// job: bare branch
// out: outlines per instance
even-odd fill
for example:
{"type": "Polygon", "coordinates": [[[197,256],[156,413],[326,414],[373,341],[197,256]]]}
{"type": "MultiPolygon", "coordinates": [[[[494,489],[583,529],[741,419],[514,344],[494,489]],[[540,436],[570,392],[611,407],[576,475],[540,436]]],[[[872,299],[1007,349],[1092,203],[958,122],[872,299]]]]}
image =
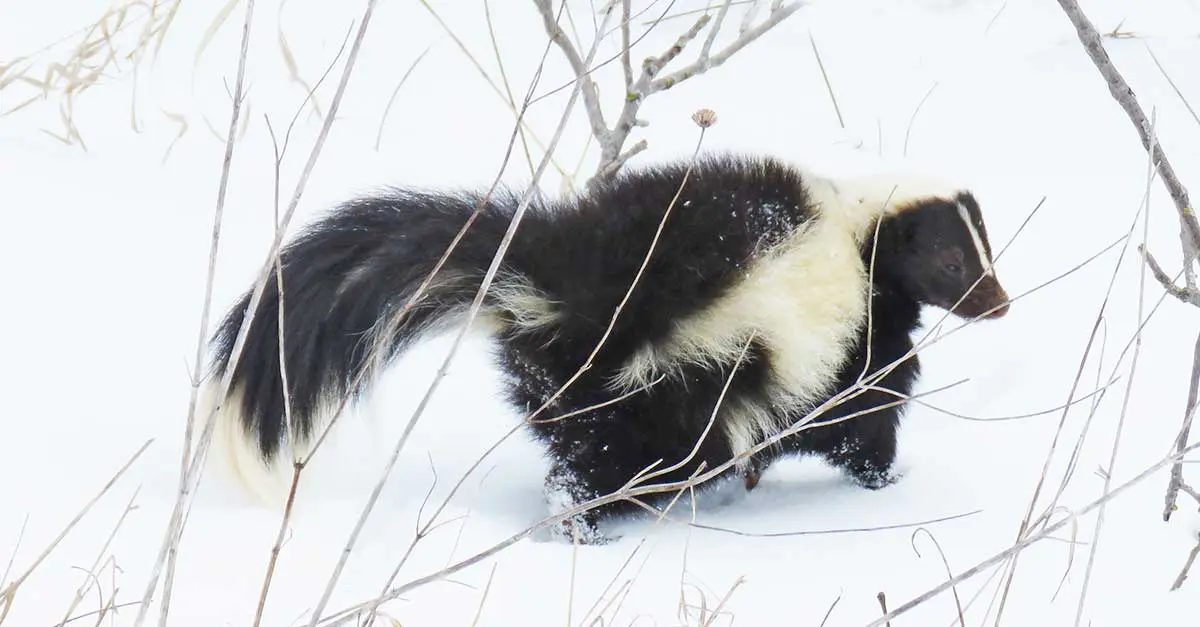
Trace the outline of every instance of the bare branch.
{"type": "Polygon", "coordinates": [[[631,16],[631,0],[622,0],[622,17],[620,25],[621,33],[621,59],[625,90],[628,94],[633,84],[633,78],[631,58],[630,24],[631,16]]]}
{"type": "Polygon", "coordinates": [[[1154,277],[1166,291],[1169,294],[1182,302],[1200,307],[1200,291],[1190,290],[1186,287],[1181,287],[1175,284],[1174,280],[1170,278],[1150,252],[1146,248],[1144,244],[1138,247],[1139,252],[1150,269],[1154,277]]]}
{"type": "Polygon", "coordinates": [[[558,23],[558,16],[554,13],[549,0],[533,0],[542,17],[544,27],[549,37],[561,50],[578,79],[588,117],[594,135],[600,139],[608,134],[600,104],[598,88],[592,78],[588,65],[558,23]]]}
{"type": "MultiPolygon", "coordinates": [[[[1177,452],[1183,449],[1188,440],[1196,412],[1198,397],[1200,393],[1200,335],[1198,335],[1195,345],[1193,362],[1183,424],[1176,439],[1175,448],[1177,452]]],[[[1184,484],[1182,463],[1177,463],[1173,465],[1165,501],[1165,508],[1163,512],[1163,520],[1168,521],[1177,507],[1178,495],[1180,491],[1185,491],[1194,498],[1198,495],[1184,484]]]]}
{"type": "Polygon", "coordinates": [[[687,79],[704,73],[723,64],[734,54],[790,16],[803,5],[799,2],[795,2],[786,6],[782,6],[772,11],[768,17],[760,24],[742,32],[737,39],[716,54],[698,61],[669,75],[654,81],[652,93],[669,88],[687,79]]]}
{"type": "Polygon", "coordinates": [[[1181,571],[1174,582],[1170,590],[1173,591],[1180,589],[1187,578],[1192,565],[1200,554],[1200,537],[1198,537],[1197,543],[1191,551],[1181,571]]]}
{"type": "MultiPolygon", "coordinates": [[[[642,124],[637,118],[638,111],[647,97],[721,65],[734,54],[784,20],[803,5],[798,1],[785,6],[780,2],[773,2],[769,16],[761,23],[751,28],[743,27],[738,37],[721,51],[709,54],[732,1],[724,1],[715,19],[706,11],[662,54],[646,58],[642,64],[640,76],[634,81],[631,60],[629,25],[630,13],[628,0],[622,0],[621,38],[622,44],[621,59],[625,85],[622,110],[610,130],[603,114],[596,85],[576,48],[559,25],[548,0],[533,0],[542,18],[543,25],[548,35],[560,49],[583,87],[584,100],[591,130],[601,149],[600,161],[589,185],[613,176],[626,161],[646,148],[645,141],[639,142],[626,151],[624,147],[632,128],[642,124]],[[697,59],[685,67],[667,76],[658,77],[662,70],[680,55],[705,27],[710,27],[697,59]]],[[[747,20],[752,19],[752,12],[747,12],[747,20]]]]}
{"type": "Polygon", "coordinates": [[[1072,23],[1082,44],[1107,83],[1110,93],[1125,111],[1137,130],[1143,146],[1151,156],[1179,214],[1181,243],[1184,254],[1183,262],[1188,289],[1194,291],[1196,287],[1194,265],[1197,252],[1200,248],[1200,225],[1190,203],[1187,191],[1177,177],[1161,146],[1152,140],[1152,129],[1147,116],[1139,104],[1132,90],[1112,62],[1103,46],[1102,38],[1075,0],[1057,0],[1072,23]]]}

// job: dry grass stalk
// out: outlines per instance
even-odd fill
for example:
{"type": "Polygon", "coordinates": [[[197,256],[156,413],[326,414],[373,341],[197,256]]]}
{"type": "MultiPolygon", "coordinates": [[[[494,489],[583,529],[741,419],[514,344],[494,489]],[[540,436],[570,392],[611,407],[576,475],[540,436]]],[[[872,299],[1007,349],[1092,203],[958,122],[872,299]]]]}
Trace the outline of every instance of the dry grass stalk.
{"type": "MultiPolygon", "coordinates": [[[[934,535],[926,527],[922,527],[915,530],[909,539],[914,551],[918,557],[922,557],[916,543],[916,538],[917,534],[923,531],[934,545],[939,554],[948,578],[953,576],[948,560],[942,548],[934,535]]],[[[963,606],[956,587],[952,587],[952,591],[957,611],[957,617],[961,627],[966,627],[963,606]]]]}
{"type": "MultiPolygon", "coordinates": [[[[178,545],[182,535],[185,517],[184,508],[192,488],[192,472],[189,468],[193,453],[192,446],[195,429],[198,397],[202,376],[216,265],[225,200],[230,176],[235,138],[243,100],[243,89],[250,30],[253,14],[254,0],[248,0],[243,30],[231,116],[224,154],[214,215],[201,319],[198,334],[181,457],[178,496],[168,527],[167,538],[164,542],[166,567],[159,624],[166,625],[177,561],[178,545]]],[[[138,613],[136,624],[140,624],[148,611],[158,577],[158,570],[162,563],[160,559],[155,568],[138,613]]]]}
{"type": "MultiPolygon", "coordinates": [[[[1138,133],[1144,148],[1148,152],[1177,210],[1180,226],[1184,287],[1170,281],[1144,245],[1138,248],[1156,278],[1170,295],[1200,308],[1200,290],[1197,286],[1195,265],[1200,248],[1200,225],[1185,188],[1176,175],[1163,149],[1153,136],[1151,124],[1132,91],[1105,51],[1101,37],[1075,0],[1059,0],[1060,5],[1073,25],[1083,46],[1108,85],[1110,93],[1125,111],[1138,133]]],[[[1193,376],[1183,423],[1175,444],[1176,453],[1183,450],[1189,437],[1195,411],[1197,377],[1200,373],[1200,350],[1197,350],[1193,367],[1193,376]]],[[[1164,520],[1169,520],[1181,491],[1195,498],[1198,494],[1184,483],[1181,458],[1171,469],[1163,516],[1164,520]]],[[[1182,95],[1168,77],[1169,82],[1182,99],[1182,95]]]]}
{"type": "Polygon", "coordinates": [[[1181,571],[1172,585],[1171,590],[1174,591],[1180,589],[1187,578],[1190,570],[1197,558],[1200,557],[1200,536],[1198,534],[1197,543],[1190,552],[1188,557],[1181,571]]]}
{"type": "MultiPolygon", "coordinates": [[[[252,312],[256,309],[272,269],[285,232],[303,193],[306,184],[336,117],[336,112],[344,93],[375,5],[375,0],[369,0],[328,113],[293,193],[289,206],[277,229],[271,250],[256,282],[249,308],[252,312]]],[[[156,561],[135,623],[137,627],[143,622],[168,553],[176,547],[183,528],[186,496],[199,481],[201,467],[207,454],[215,424],[213,417],[218,407],[213,407],[206,419],[206,423],[184,475],[186,484],[176,504],[162,548],[156,561]]],[[[229,389],[231,378],[241,353],[251,318],[247,316],[237,336],[230,357],[229,367],[221,382],[218,396],[223,397],[229,389]]],[[[243,49],[239,59],[239,67],[245,63],[247,30],[243,35],[243,49]]],[[[236,128],[234,117],[230,129],[236,128]]],[[[206,304],[204,314],[208,313],[210,307],[206,304]]],[[[235,96],[235,105],[241,100],[235,96]]],[[[209,281],[213,274],[210,267],[209,281]]],[[[164,613],[167,605],[164,601],[164,613]]]]}
{"type": "MultiPolygon", "coordinates": [[[[569,97],[559,124],[527,190],[517,207],[508,229],[505,233],[470,307],[463,325],[425,394],[422,398],[398,440],[342,552],[326,587],[312,613],[308,627],[316,627],[357,540],[385,485],[412,431],[448,370],[449,366],[482,307],[484,298],[497,273],[509,246],[534,195],[537,184],[550,162],[550,157],[565,131],[566,125],[581,90],[579,82],[569,97]]],[[[600,41],[598,37],[588,56],[588,64],[594,57],[600,41]]],[[[606,22],[610,14],[605,14],[606,22]]]]}
{"type": "Polygon", "coordinates": [[[548,0],[533,0],[541,15],[546,32],[563,53],[579,81],[583,83],[584,101],[592,132],[602,148],[593,182],[609,177],[621,168],[626,161],[645,149],[648,145],[643,139],[626,150],[625,145],[632,128],[646,123],[637,119],[637,114],[647,97],[721,65],[734,54],[781,22],[800,8],[801,2],[794,2],[785,6],[779,2],[772,2],[770,14],[758,26],[747,27],[756,3],[750,6],[738,37],[721,50],[711,55],[712,45],[731,4],[730,0],[723,2],[696,61],[666,76],[659,75],[713,19],[707,11],[661,55],[648,58],[643,62],[640,75],[634,81],[629,59],[628,30],[629,13],[627,3],[623,3],[622,51],[621,55],[625,84],[622,110],[612,128],[606,123],[601,106],[598,88],[580,54],[555,19],[548,0]]]}
{"type": "Polygon", "coordinates": [[[1053,523],[1049,523],[1036,533],[1025,535],[1009,548],[983,561],[906,603],[889,612],[884,616],[868,624],[867,627],[878,627],[891,619],[901,615],[958,584],[993,566],[1004,562],[1033,544],[1049,537],[1053,533],[1068,525],[1072,519],[1086,515],[1152,476],[1163,468],[1194,451],[1200,450],[1200,441],[1185,447],[1183,451],[1169,454],[1128,480],[1084,506],[1075,510],[1072,515],[1053,523]]]}
{"type": "Polygon", "coordinates": [[[844,120],[830,81],[829,77],[811,31],[810,30],[809,37],[814,56],[819,68],[828,94],[834,109],[840,128],[845,129],[844,120]]]}
{"type": "Polygon", "coordinates": [[[524,108],[518,110],[511,98],[506,97],[504,93],[478,61],[477,57],[469,50],[459,37],[455,34],[426,0],[420,0],[421,4],[432,15],[442,28],[451,38],[476,69],[480,73],[496,95],[509,106],[519,127],[520,136],[524,142],[527,137],[531,138],[543,153],[550,156],[551,162],[555,169],[564,179],[570,177],[570,173],[561,166],[537,135],[524,119],[524,108]]]}
{"type": "MultiPolygon", "coordinates": [[[[487,549],[435,572],[391,589],[383,596],[338,612],[320,624],[324,627],[332,627],[353,619],[369,607],[377,607],[384,602],[398,597],[411,590],[442,579],[484,560],[542,529],[562,522],[580,513],[621,500],[633,500],[640,496],[685,490],[717,477],[744,459],[777,444],[781,440],[808,429],[853,419],[874,411],[903,404],[915,397],[930,395],[959,384],[959,382],[892,402],[875,409],[859,411],[818,425],[812,422],[831,408],[860,394],[879,379],[885,377],[899,364],[911,357],[910,353],[881,368],[876,374],[836,395],[814,409],[800,421],[720,465],[684,480],[662,484],[642,485],[645,476],[657,463],[650,466],[620,489],[612,493],[595,498],[552,516],[547,517],[487,549]]],[[[1081,269],[1127,238],[1123,237],[1069,270],[1023,293],[1010,298],[1010,302],[1015,302],[1081,269]]],[[[914,348],[915,352],[943,340],[970,325],[973,320],[914,348]]],[[[1058,530],[1058,525],[1045,534],[1058,530]]]]}
{"type": "MultiPolygon", "coordinates": [[[[1073,477],[1077,461],[1099,406],[1097,401],[1092,407],[1085,421],[1083,429],[1070,453],[1068,467],[1049,503],[1040,515],[1035,518],[1034,512],[1049,475],[1051,463],[1055,458],[1070,410],[1076,399],[1087,362],[1093,352],[1097,337],[1101,330],[1120,268],[1124,261],[1125,253],[1134,232],[1141,209],[1139,209],[1122,239],[1122,248],[1112,272],[1108,286],[1096,314],[1065,404],[1043,462],[1043,466],[1026,511],[1017,532],[1018,540],[1048,520],[1073,477]]],[[[1007,564],[1003,585],[998,589],[999,601],[995,622],[998,625],[1008,598],[1018,565],[1019,554],[1014,554],[1012,560],[1007,564]]],[[[1140,337],[1144,323],[1135,330],[1134,340],[1140,337]]],[[[1119,358],[1110,381],[1115,380],[1115,370],[1123,359],[1119,358]]],[[[1096,394],[1098,399],[1103,397],[1106,386],[1096,394]]]]}
{"type": "Polygon", "coordinates": [[[431,47],[427,47],[421,54],[416,57],[406,70],[388,100],[381,118],[375,144],[375,150],[378,151],[381,145],[383,130],[389,113],[401,89],[411,74],[429,51],[431,47]]]}
{"type": "Polygon", "coordinates": [[[76,515],[25,571],[0,591],[0,602],[4,603],[0,611],[0,624],[3,624],[15,601],[16,595],[20,587],[37,569],[41,564],[90,511],[93,506],[100,500],[136,461],[152,443],[154,439],[147,439],[98,492],[76,515]]]}
{"type": "Polygon", "coordinates": [[[75,100],[104,78],[114,76],[124,70],[137,68],[152,47],[157,53],[178,10],[181,0],[123,0],[109,8],[94,22],[36,51],[8,61],[0,67],[0,92],[20,86],[31,87],[35,92],[28,97],[15,96],[19,103],[0,112],[0,116],[16,112],[39,101],[47,101],[54,95],[59,98],[58,106],[63,127],[62,134],[43,129],[45,133],[69,145],[77,143],[86,150],[86,146],[75,122],[75,100]],[[72,47],[57,61],[53,55],[60,46],[68,41],[72,47]],[[134,27],[140,23],[142,28],[135,32],[134,27]],[[125,68],[120,67],[122,62],[129,62],[125,68]]]}
{"type": "MultiPolygon", "coordinates": [[[[517,111],[516,100],[509,81],[502,55],[499,49],[498,39],[492,19],[491,4],[489,0],[484,0],[484,13],[488,28],[489,37],[494,57],[504,89],[504,96],[511,111],[517,111]]],[[[536,168],[533,161],[533,157],[529,147],[529,142],[524,125],[520,129],[520,135],[522,146],[530,176],[534,174],[536,168]]],[[[568,177],[564,177],[564,182],[569,181],[568,177]]]]}
{"type": "Polygon", "coordinates": [[[1181,228],[1181,244],[1185,252],[1183,261],[1187,286],[1192,291],[1197,290],[1194,265],[1197,252],[1200,248],[1200,225],[1192,207],[1186,189],[1179,180],[1159,143],[1152,141],[1150,121],[1125,80],[1112,62],[1104,48],[1100,35],[1074,0],[1057,0],[1075,28],[1078,36],[1089,56],[1104,78],[1113,97],[1126,112],[1138,133],[1144,147],[1151,155],[1157,169],[1178,211],[1181,228]]]}
{"type": "MultiPolygon", "coordinates": [[[[1110,487],[1124,429],[1142,344],[1142,334],[1139,329],[1144,323],[1146,265],[1141,263],[1139,275],[1139,286],[1137,302],[1137,313],[1139,328],[1134,337],[1134,349],[1127,382],[1108,464],[1103,474],[1103,491],[1107,492],[1110,487]]],[[[1086,598],[1097,554],[1097,550],[1105,518],[1106,508],[1102,505],[1098,511],[1076,615],[1075,622],[1076,627],[1082,623],[1086,598]]],[[[1141,208],[1143,224],[1142,242],[1148,241],[1150,211],[1149,206],[1151,187],[1155,177],[1152,163],[1148,156],[1146,183],[1141,208]]],[[[1157,137],[1152,126],[1150,133],[1152,145],[1157,145],[1157,137]]]]}
{"type": "MultiPolygon", "coordinates": [[[[129,513],[136,509],[134,503],[140,490],[140,486],[134,492],[122,513],[98,554],[92,566],[87,572],[88,576],[77,591],[65,613],[63,619],[58,625],[60,627],[67,624],[71,620],[71,615],[82,601],[91,584],[96,578],[95,574],[102,566],[101,561],[124,522],[129,513]]],[[[115,589],[113,595],[115,598],[115,589]]]]}

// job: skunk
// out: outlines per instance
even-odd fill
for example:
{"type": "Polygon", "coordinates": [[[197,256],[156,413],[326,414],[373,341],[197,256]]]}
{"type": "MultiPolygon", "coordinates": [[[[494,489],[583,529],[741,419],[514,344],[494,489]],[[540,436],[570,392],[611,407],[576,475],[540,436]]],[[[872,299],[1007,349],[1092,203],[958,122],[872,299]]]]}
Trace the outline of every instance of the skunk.
{"type": "MultiPolygon", "coordinates": [[[[869,490],[892,484],[898,420],[920,370],[911,339],[923,305],[938,306],[964,318],[999,318],[1008,311],[1008,297],[996,277],[981,209],[970,190],[894,175],[835,180],[794,167],[773,157],[720,154],[622,172],[575,197],[531,202],[478,313],[494,341],[496,361],[506,380],[507,401],[524,414],[543,409],[527,426],[551,458],[545,488],[553,514],[615,491],[646,472],[658,472],[648,484],[670,483],[728,464],[722,477],[741,477],[752,490],[765,467],[783,455],[819,455],[869,490]],[[807,417],[813,409],[872,374],[872,387],[807,417]],[[812,425],[752,454],[751,449],[802,419],[812,425]]],[[[233,465],[270,467],[284,448],[307,446],[344,398],[362,399],[376,376],[411,343],[431,332],[462,322],[521,200],[513,191],[449,193],[390,188],[383,193],[347,202],[309,227],[281,251],[284,350],[291,419],[287,424],[280,367],[278,289],[274,278],[267,282],[216,418],[226,437],[233,465]],[[409,303],[468,221],[472,222],[418,299],[409,303]]],[[[213,336],[210,395],[224,376],[251,297],[248,291],[231,309],[213,336]]],[[[639,509],[637,503],[619,500],[567,518],[558,530],[597,544],[606,540],[599,523],[639,509]]],[[[638,499],[647,504],[662,503],[668,493],[638,499]]]]}

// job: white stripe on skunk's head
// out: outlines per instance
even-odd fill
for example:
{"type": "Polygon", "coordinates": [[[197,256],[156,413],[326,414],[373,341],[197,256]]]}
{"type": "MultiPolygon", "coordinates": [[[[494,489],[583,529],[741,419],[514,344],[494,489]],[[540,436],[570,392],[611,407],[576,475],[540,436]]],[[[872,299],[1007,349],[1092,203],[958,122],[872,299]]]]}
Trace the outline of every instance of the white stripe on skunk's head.
{"type": "Polygon", "coordinates": [[[887,269],[875,268],[896,276],[908,294],[919,302],[943,308],[963,318],[1001,318],[1009,310],[1009,298],[995,274],[991,249],[979,206],[973,195],[965,190],[951,195],[933,196],[911,201],[899,211],[885,219],[880,230],[880,255],[886,256],[887,269]]]}

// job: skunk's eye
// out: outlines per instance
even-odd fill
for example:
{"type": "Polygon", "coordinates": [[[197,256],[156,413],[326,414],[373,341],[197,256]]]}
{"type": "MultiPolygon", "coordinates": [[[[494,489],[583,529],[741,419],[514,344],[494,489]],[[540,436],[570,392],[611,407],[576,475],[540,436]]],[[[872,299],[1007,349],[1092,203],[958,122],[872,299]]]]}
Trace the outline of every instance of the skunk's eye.
{"type": "Polygon", "coordinates": [[[944,269],[948,272],[954,274],[959,274],[962,270],[962,268],[959,264],[951,262],[944,265],[944,269]]]}

